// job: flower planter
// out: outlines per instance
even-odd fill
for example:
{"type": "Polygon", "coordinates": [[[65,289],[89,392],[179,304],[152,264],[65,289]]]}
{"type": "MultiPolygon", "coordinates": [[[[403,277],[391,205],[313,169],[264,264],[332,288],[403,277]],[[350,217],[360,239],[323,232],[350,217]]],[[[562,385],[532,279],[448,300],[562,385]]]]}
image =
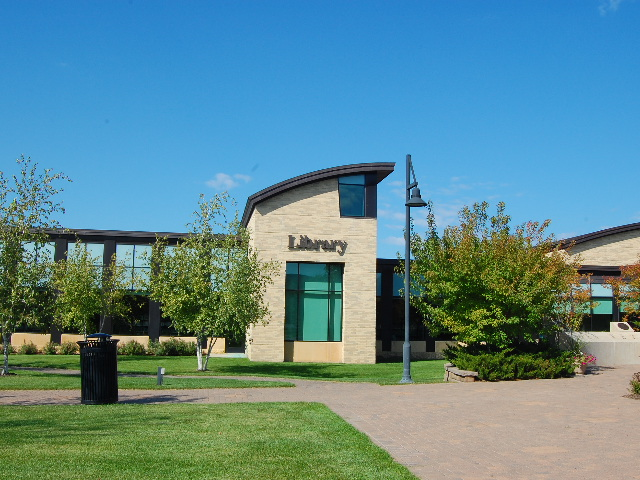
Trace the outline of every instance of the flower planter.
{"type": "Polygon", "coordinates": [[[578,364],[576,365],[575,366],[574,373],[578,375],[585,375],[587,371],[587,364],[578,364]]]}

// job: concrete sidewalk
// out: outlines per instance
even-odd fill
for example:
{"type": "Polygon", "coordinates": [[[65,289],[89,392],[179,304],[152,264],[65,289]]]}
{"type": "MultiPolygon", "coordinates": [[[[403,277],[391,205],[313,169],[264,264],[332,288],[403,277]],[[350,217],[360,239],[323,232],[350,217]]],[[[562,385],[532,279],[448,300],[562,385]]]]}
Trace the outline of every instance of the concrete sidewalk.
{"type": "MultiPolygon", "coordinates": [[[[121,403],[144,403],[187,402],[210,403],[280,401],[305,401],[322,402],[368,436],[421,479],[437,480],[466,479],[640,479],[636,449],[640,442],[640,401],[625,397],[632,374],[640,370],[640,365],[598,370],[585,376],[566,379],[484,383],[378,386],[367,384],[293,380],[297,388],[148,391],[119,390],[121,403]]],[[[1,391],[0,404],[9,405],[59,404],[80,404],[79,391],[1,391]]]]}

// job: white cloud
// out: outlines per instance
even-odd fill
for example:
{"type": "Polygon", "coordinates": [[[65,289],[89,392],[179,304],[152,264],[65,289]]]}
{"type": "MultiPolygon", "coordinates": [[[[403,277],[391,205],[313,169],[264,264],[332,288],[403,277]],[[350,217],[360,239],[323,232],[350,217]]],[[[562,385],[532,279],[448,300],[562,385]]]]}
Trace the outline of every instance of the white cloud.
{"type": "Polygon", "coordinates": [[[605,16],[609,13],[616,12],[619,6],[623,0],[602,0],[598,8],[601,16],[605,16]]]}
{"type": "Polygon", "coordinates": [[[241,180],[246,183],[249,183],[252,179],[250,176],[241,174],[235,174],[234,177],[235,178],[239,180],[241,180]]]}
{"type": "Polygon", "coordinates": [[[242,183],[247,183],[251,181],[251,177],[241,174],[234,174],[233,176],[223,173],[217,173],[214,178],[205,182],[207,186],[217,190],[229,190],[238,186],[242,183]]]}

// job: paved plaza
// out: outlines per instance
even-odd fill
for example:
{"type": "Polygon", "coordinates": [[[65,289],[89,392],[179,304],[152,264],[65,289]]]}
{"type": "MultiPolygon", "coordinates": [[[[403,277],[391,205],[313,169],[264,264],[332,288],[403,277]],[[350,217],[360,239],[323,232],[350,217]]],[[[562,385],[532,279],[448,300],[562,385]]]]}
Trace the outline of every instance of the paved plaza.
{"type": "MultiPolygon", "coordinates": [[[[323,403],[368,436],[421,479],[444,480],[525,479],[529,480],[556,479],[640,479],[640,464],[637,453],[640,443],[640,401],[625,397],[632,374],[640,369],[640,364],[622,367],[598,369],[588,375],[565,379],[506,382],[382,386],[371,384],[292,380],[296,388],[183,390],[165,391],[120,390],[119,397],[122,403],[159,403],[174,402],[217,403],[279,401],[306,401],[323,403]]],[[[1,391],[0,404],[12,405],[57,404],[80,404],[79,391],[1,391]]]]}

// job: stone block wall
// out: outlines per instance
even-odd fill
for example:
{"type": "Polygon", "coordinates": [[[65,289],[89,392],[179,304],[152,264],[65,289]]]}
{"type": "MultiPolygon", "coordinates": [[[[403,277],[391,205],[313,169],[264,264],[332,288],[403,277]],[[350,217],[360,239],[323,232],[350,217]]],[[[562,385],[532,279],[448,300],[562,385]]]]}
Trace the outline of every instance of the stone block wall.
{"type": "Polygon", "coordinates": [[[286,262],[344,263],[343,290],[343,343],[342,361],[348,363],[375,363],[375,353],[377,222],[376,218],[344,218],[340,216],[339,205],[338,180],[334,178],[320,181],[295,188],[257,204],[247,225],[252,235],[252,242],[263,260],[274,260],[279,262],[279,274],[265,293],[271,314],[268,325],[256,325],[249,330],[247,353],[250,359],[262,361],[284,361],[285,281],[286,262]],[[291,244],[299,245],[301,236],[307,237],[312,241],[321,240],[346,242],[346,246],[332,249],[320,247],[314,250],[290,248],[291,244]]]}
{"type": "Polygon", "coordinates": [[[597,238],[577,245],[569,250],[571,255],[580,255],[581,261],[583,265],[592,265],[613,266],[630,265],[638,262],[640,253],[640,230],[633,230],[597,238]]]}

